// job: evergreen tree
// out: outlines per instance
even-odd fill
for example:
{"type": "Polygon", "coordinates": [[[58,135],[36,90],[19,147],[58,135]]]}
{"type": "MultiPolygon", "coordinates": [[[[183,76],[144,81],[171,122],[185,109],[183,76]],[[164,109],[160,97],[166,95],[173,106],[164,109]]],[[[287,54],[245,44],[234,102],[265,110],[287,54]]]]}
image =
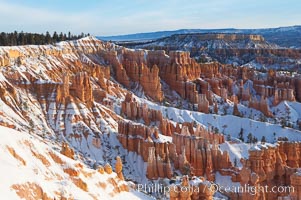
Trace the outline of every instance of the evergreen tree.
{"type": "Polygon", "coordinates": [[[252,140],[252,143],[255,144],[258,142],[258,139],[254,136],[252,140]]]}
{"type": "Polygon", "coordinates": [[[253,137],[252,133],[249,133],[247,137],[247,143],[252,143],[253,139],[253,137]]]}
{"type": "Polygon", "coordinates": [[[11,37],[10,41],[10,45],[17,45],[18,33],[17,31],[14,31],[14,33],[10,34],[10,39],[11,37]]]}
{"type": "Polygon", "coordinates": [[[216,126],[214,129],[214,133],[217,134],[219,133],[219,130],[216,126]]]}
{"type": "Polygon", "coordinates": [[[231,137],[229,133],[227,136],[227,141],[231,141],[231,137]]]}
{"type": "Polygon", "coordinates": [[[264,136],[262,136],[261,141],[262,144],[265,144],[266,142],[266,137],[264,136]]]}
{"type": "Polygon", "coordinates": [[[8,41],[7,38],[7,34],[3,32],[1,32],[0,37],[0,45],[6,46],[8,41]]]}
{"type": "Polygon", "coordinates": [[[56,31],[54,31],[52,38],[52,39],[54,42],[58,42],[59,41],[59,37],[56,31]]]}
{"type": "Polygon", "coordinates": [[[275,143],[277,141],[276,138],[276,132],[273,133],[274,139],[275,143]]]}
{"type": "Polygon", "coordinates": [[[45,41],[47,44],[51,44],[52,43],[52,39],[48,31],[47,30],[45,37],[45,41]]]}
{"type": "Polygon", "coordinates": [[[239,139],[243,142],[244,142],[243,128],[242,127],[239,133],[238,138],[239,139]]]}
{"type": "Polygon", "coordinates": [[[64,33],[61,32],[58,36],[56,30],[51,37],[50,33],[47,30],[46,35],[42,34],[34,33],[25,33],[22,31],[18,33],[19,32],[15,31],[11,33],[6,33],[4,32],[0,33],[0,46],[5,46],[26,45],[30,44],[34,45],[38,45],[49,44],[56,42],[67,40],[71,40],[78,39],[85,36],[89,35],[91,34],[86,34],[82,33],[79,35],[72,35],[69,31],[68,36],[64,33]]]}
{"type": "Polygon", "coordinates": [[[238,162],[236,156],[234,159],[234,167],[237,167],[238,166],[238,162]]]}
{"type": "Polygon", "coordinates": [[[64,36],[62,32],[59,34],[59,41],[64,41],[64,39],[65,41],[64,36]]]}
{"type": "Polygon", "coordinates": [[[27,39],[27,43],[30,44],[35,44],[34,38],[34,34],[29,34],[27,37],[26,35],[27,39]]]}
{"type": "Polygon", "coordinates": [[[85,37],[85,35],[82,31],[81,36],[80,34],[78,39],[81,38],[85,37]]]}
{"type": "Polygon", "coordinates": [[[16,35],[18,35],[17,40],[17,45],[23,45],[27,44],[27,40],[25,35],[23,31],[22,31],[18,34],[16,35]]]}

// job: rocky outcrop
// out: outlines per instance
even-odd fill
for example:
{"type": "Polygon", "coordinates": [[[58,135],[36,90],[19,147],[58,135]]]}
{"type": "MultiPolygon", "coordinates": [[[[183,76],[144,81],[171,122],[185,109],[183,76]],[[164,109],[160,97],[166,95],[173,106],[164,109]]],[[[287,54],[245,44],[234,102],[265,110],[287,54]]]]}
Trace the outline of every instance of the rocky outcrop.
{"type": "Polygon", "coordinates": [[[296,78],[294,82],[295,87],[296,99],[297,101],[301,102],[301,78],[296,78]]]}
{"type": "MultiPolygon", "coordinates": [[[[295,100],[295,94],[299,94],[297,87],[298,79],[294,80],[272,72],[266,78],[262,78],[257,75],[254,70],[246,67],[236,68],[230,65],[223,65],[217,62],[207,63],[197,63],[194,59],[190,58],[189,52],[175,51],[164,51],[160,50],[156,51],[150,51],[140,50],[130,51],[123,48],[113,50],[103,55],[115,70],[117,80],[129,88],[131,82],[139,83],[142,87],[146,95],[157,101],[163,101],[163,95],[160,82],[161,78],[171,89],[176,91],[183,99],[187,99],[191,104],[199,104],[198,110],[202,112],[208,113],[206,108],[207,103],[201,95],[205,94],[210,106],[213,105],[213,93],[219,96],[225,101],[233,95],[238,97],[238,104],[241,101],[249,101],[250,107],[257,109],[264,113],[268,117],[272,116],[266,103],[264,102],[266,98],[272,98],[274,106],[284,100],[291,101],[295,100]],[[259,95],[264,98],[257,101],[255,95],[259,95]]],[[[230,40],[240,40],[246,36],[230,36],[226,34],[218,37],[227,38],[230,40]]],[[[263,42],[260,38],[254,35],[255,41],[263,42]]],[[[254,37],[250,35],[245,37],[254,37]]]]}
{"type": "Polygon", "coordinates": [[[116,172],[119,179],[124,180],[124,177],[122,171],[123,166],[121,158],[118,156],[116,157],[115,172],[116,172]]]}
{"type": "Polygon", "coordinates": [[[179,159],[176,159],[175,167],[180,169],[184,174],[193,174],[199,176],[203,176],[206,174],[208,180],[214,180],[213,172],[223,169],[231,168],[232,164],[229,160],[229,155],[225,152],[221,152],[218,148],[216,144],[222,143],[224,140],[222,135],[214,134],[207,131],[198,126],[195,132],[191,134],[188,130],[188,127],[182,127],[181,134],[175,133],[172,136],[176,149],[176,154],[179,155],[179,159]],[[209,145],[212,144],[212,147],[209,145]],[[186,164],[189,163],[189,166],[186,164]],[[219,162],[222,160],[223,162],[219,162]],[[186,168],[189,167],[189,169],[186,168]]]}
{"type": "Polygon", "coordinates": [[[147,177],[150,179],[156,179],[159,177],[163,178],[172,176],[172,170],[170,161],[171,157],[169,152],[172,148],[170,143],[163,141],[159,136],[157,130],[139,124],[135,124],[131,122],[119,121],[118,126],[118,138],[121,143],[123,147],[129,151],[135,152],[140,155],[144,161],[148,163],[147,166],[147,177]]]}
{"type": "Polygon", "coordinates": [[[192,81],[200,77],[201,67],[197,64],[195,60],[191,59],[188,52],[183,52],[173,51],[169,52],[169,55],[167,56],[164,51],[159,51],[156,53],[149,53],[148,58],[148,65],[153,66],[158,66],[159,70],[159,74],[162,80],[164,80],[171,88],[177,92],[184,98],[189,100],[194,103],[198,102],[197,101],[197,94],[195,86],[192,82],[187,81],[192,81]]]}
{"type": "Polygon", "coordinates": [[[141,106],[140,103],[136,102],[132,95],[128,94],[122,104],[122,113],[130,119],[137,120],[143,119],[146,124],[155,123],[159,124],[159,129],[148,128],[140,124],[120,121],[118,125],[119,129],[119,133],[118,137],[123,147],[130,151],[134,151],[142,156],[143,160],[148,162],[147,175],[153,179],[160,177],[160,174],[165,174],[164,176],[171,176],[171,171],[169,174],[170,163],[174,165],[176,169],[180,169],[185,174],[206,175],[214,180],[213,172],[231,167],[232,165],[229,159],[229,155],[225,152],[221,152],[215,144],[220,144],[224,142],[224,136],[219,134],[214,134],[199,126],[195,128],[193,123],[176,124],[176,127],[168,120],[162,117],[161,111],[148,109],[146,105],[141,106]],[[172,143],[160,143],[159,130],[161,134],[168,136],[172,136],[172,143]],[[213,149],[209,148],[208,144],[212,144],[214,147],[213,149]],[[218,162],[218,160],[222,160],[224,162],[218,162]],[[161,152],[158,158],[158,152],[161,152]],[[160,169],[165,169],[160,172],[159,168],[160,169]],[[161,151],[158,147],[163,148],[161,151]]]}
{"type": "Polygon", "coordinates": [[[199,40],[224,40],[228,41],[241,40],[246,40],[248,39],[254,41],[258,41],[263,42],[264,40],[263,36],[254,34],[232,34],[214,33],[208,33],[204,34],[195,34],[199,40]]]}
{"type": "Polygon", "coordinates": [[[233,115],[238,116],[242,115],[241,114],[238,109],[237,103],[234,103],[233,111],[233,115]]]}
{"type": "Polygon", "coordinates": [[[121,107],[121,113],[126,117],[129,119],[134,120],[143,119],[143,120],[147,126],[148,124],[149,126],[150,122],[162,121],[162,115],[161,111],[148,108],[147,104],[141,104],[137,102],[136,101],[131,93],[127,93],[127,94],[124,101],[122,102],[121,107]]]}
{"type": "Polygon", "coordinates": [[[267,189],[262,190],[254,195],[249,192],[242,192],[238,194],[228,194],[234,199],[239,199],[243,200],[248,199],[263,199],[272,200],[277,198],[283,200],[287,198],[298,199],[300,191],[298,188],[300,187],[300,177],[299,173],[294,173],[299,170],[300,162],[300,143],[294,142],[278,142],[278,144],[273,146],[269,145],[258,146],[249,150],[249,158],[246,160],[242,160],[243,167],[240,171],[240,183],[243,188],[246,185],[259,187],[259,185],[267,189]],[[271,189],[280,186],[290,186],[285,189],[273,192],[267,192],[273,190],[271,189]]]}
{"type": "Polygon", "coordinates": [[[199,94],[198,99],[198,111],[201,112],[208,114],[209,112],[209,101],[207,99],[206,94],[199,94]]]}
{"type": "Polygon", "coordinates": [[[104,170],[107,174],[111,174],[113,171],[111,166],[108,162],[104,167],[104,170]]]}
{"type": "Polygon", "coordinates": [[[72,81],[72,83],[69,90],[70,90],[70,95],[76,98],[85,103],[90,107],[92,106],[94,99],[92,93],[92,85],[90,81],[90,77],[87,73],[81,72],[80,72],[76,74],[72,81]]]}
{"type": "Polygon", "coordinates": [[[161,85],[159,75],[159,70],[157,66],[153,65],[147,65],[147,61],[145,60],[145,56],[146,52],[142,51],[133,51],[123,48],[122,48],[117,51],[113,51],[107,52],[103,51],[102,54],[108,63],[109,63],[113,66],[116,76],[117,81],[129,88],[131,83],[131,82],[135,82],[139,83],[142,87],[146,95],[150,97],[154,100],[159,102],[163,100],[163,93],[161,89],[161,85]]]}
{"type": "Polygon", "coordinates": [[[118,125],[118,138],[124,148],[137,153],[142,156],[143,160],[148,163],[147,168],[147,177],[151,179],[156,179],[159,177],[172,177],[171,164],[174,164],[175,169],[180,169],[185,174],[194,174],[200,176],[206,175],[209,179],[214,180],[213,172],[228,168],[231,168],[232,165],[229,159],[227,152],[221,152],[216,145],[224,142],[224,138],[223,135],[215,134],[209,132],[199,126],[194,130],[193,125],[189,123],[186,125],[174,127],[172,135],[172,143],[161,141],[159,134],[157,129],[152,129],[140,124],[136,124],[129,122],[120,121],[118,125]],[[208,144],[212,144],[214,148],[209,147],[208,144]],[[218,162],[222,160],[224,162],[218,162]]]}
{"type": "Polygon", "coordinates": [[[161,89],[161,85],[159,75],[159,69],[156,65],[148,66],[146,63],[145,56],[147,52],[141,51],[131,51],[123,48],[122,53],[122,64],[129,78],[134,82],[138,82],[143,88],[145,93],[150,97],[156,101],[162,101],[163,99],[163,94],[161,89]]]}
{"type": "Polygon", "coordinates": [[[276,89],[274,94],[274,98],[273,105],[275,106],[279,104],[280,102],[285,100],[290,101],[295,101],[295,99],[294,90],[292,89],[276,89]]]}
{"type": "Polygon", "coordinates": [[[249,103],[249,107],[252,108],[256,109],[260,111],[265,115],[269,117],[272,117],[273,115],[270,110],[269,107],[267,100],[264,96],[261,96],[261,97],[260,101],[256,100],[258,99],[252,98],[249,103]]]}
{"type": "MultiPolygon", "coordinates": [[[[98,76],[98,82],[100,85],[104,90],[100,91],[93,90],[91,80],[90,80],[93,75],[93,73],[92,72],[91,76],[86,72],[80,72],[75,75],[76,76],[71,77],[72,82],[71,85],[69,84],[70,80],[70,76],[68,74],[64,74],[62,78],[62,83],[59,85],[57,87],[56,102],[59,103],[65,104],[66,103],[70,103],[73,99],[86,103],[87,106],[90,107],[93,105],[94,97],[95,96],[98,101],[103,100],[106,96],[107,86],[104,81],[104,73],[98,70],[102,69],[100,68],[99,67],[95,75],[96,76],[98,76]]],[[[109,76],[109,71],[108,73],[105,69],[107,75],[106,76],[109,76]]],[[[50,91],[49,94],[51,94],[50,91]]]]}
{"type": "Polygon", "coordinates": [[[65,104],[66,102],[66,98],[68,98],[70,94],[69,93],[69,76],[66,74],[64,74],[62,80],[62,84],[58,86],[57,91],[56,102],[65,104]]]}
{"type": "Polygon", "coordinates": [[[20,184],[15,184],[10,187],[17,192],[15,193],[21,198],[19,199],[32,200],[37,199],[48,200],[52,200],[52,199],[47,193],[45,189],[44,189],[39,185],[35,183],[27,182],[28,183],[20,184]]]}
{"type": "Polygon", "coordinates": [[[117,81],[122,84],[128,88],[130,87],[130,79],[127,74],[126,71],[120,62],[118,58],[118,52],[114,50],[111,50],[109,51],[104,50],[100,52],[100,54],[104,59],[106,63],[112,65],[112,67],[114,71],[116,78],[117,81]]]}
{"type": "Polygon", "coordinates": [[[0,56],[0,66],[9,66],[11,64],[10,61],[9,56],[7,55],[4,55],[0,56]]]}
{"type": "Polygon", "coordinates": [[[74,159],[74,154],[75,154],[73,149],[69,147],[69,145],[67,143],[63,142],[62,145],[61,154],[62,154],[72,159],[74,159]]]}

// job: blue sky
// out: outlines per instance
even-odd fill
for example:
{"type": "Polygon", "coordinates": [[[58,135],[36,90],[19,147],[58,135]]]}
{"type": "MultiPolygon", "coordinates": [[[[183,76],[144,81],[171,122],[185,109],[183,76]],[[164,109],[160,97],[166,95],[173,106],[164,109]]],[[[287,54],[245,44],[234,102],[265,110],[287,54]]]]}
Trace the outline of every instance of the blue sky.
{"type": "Polygon", "coordinates": [[[301,0],[185,0],[85,0],[0,0],[0,32],[7,32],[16,30],[30,32],[42,32],[51,31],[66,32],[70,31],[76,33],[84,32],[96,35],[114,35],[165,30],[173,30],[185,28],[263,28],[296,25],[301,25],[301,0]]]}

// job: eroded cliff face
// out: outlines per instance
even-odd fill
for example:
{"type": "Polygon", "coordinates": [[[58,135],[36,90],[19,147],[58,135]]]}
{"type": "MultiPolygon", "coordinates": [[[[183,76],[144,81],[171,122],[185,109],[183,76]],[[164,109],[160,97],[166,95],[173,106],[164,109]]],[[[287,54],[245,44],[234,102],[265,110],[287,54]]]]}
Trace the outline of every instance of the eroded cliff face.
{"type": "MultiPolygon", "coordinates": [[[[284,101],[288,102],[301,101],[300,78],[270,70],[265,74],[246,67],[236,67],[215,62],[201,64],[192,59],[189,52],[168,51],[131,50],[92,38],[87,38],[76,41],[59,43],[55,46],[29,46],[0,48],[1,75],[0,80],[0,125],[26,132],[43,139],[48,144],[55,144],[55,151],[81,164],[77,167],[65,167],[63,173],[68,175],[73,185],[85,192],[91,192],[95,185],[89,179],[98,173],[110,179],[96,185],[100,188],[113,187],[112,196],[128,190],[125,180],[133,180],[139,183],[166,178],[171,179],[180,174],[188,174],[189,178],[183,178],[183,183],[176,184],[177,189],[188,185],[199,188],[201,192],[171,194],[171,198],[194,199],[211,199],[214,193],[205,187],[208,181],[216,181],[216,175],[231,176],[234,182],[269,185],[291,184],[299,188],[297,168],[300,164],[300,151],[298,143],[281,143],[275,147],[268,146],[258,151],[250,150],[248,160],[244,161],[241,169],[234,164],[230,150],[221,150],[220,145],[225,144],[225,135],[220,133],[226,129],[225,125],[219,125],[220,130],[205,121],[206,116],[223,123],[219,115],[234,115],[246,118],[245,110],[249,107],[271,119],[276,116],[272,109],[284,101]],[[225,105],[231,106],[230,113],[226,110],[225,105]]],[[[34,188],[42,198],[51,198],[57,196],[48,194],[44,186],[27,181],[22,184],[12,186],[17,194],[23,194],[29,188],[34,188]]],[[[11,155],[17,159],[19,164],[24,165],[29,162],[18,151],[10,149],[11,155]]],[[[53,159],[63,166],[56,153],[45,157],[51,164],[53,159]]],[[[259,198],[274,199],[275,195],[260,194],[259,198]]],[[[248,199],[250,196],[238,196],[237,199],[248,199]]],[[[298,196],[298,192],[284,195],[298,196]]],[[[34,156],[43,159],[39,154],[35,152],[34,156]]],[[[262,39],[254,37],[255,42],[262,39]]],[[[292,134],[298,135],[291,130],[292,134]]]]}
{"type": "MultiPolygon", "coordinates": [[[[54,46],[35,46],[5,47],[0,49],[1,61],[1,78],[0,82],[1,94],[1,125],[24,132],[24,136],[31,134],[26,140],[20,139],[18,145],[7,148],[11,155],[16,158],[16,166],[12,172],[18,174],[18,162],[22,163],[32,175],[19,180],[3,181],[4,187],[8,187],[7,191],[12,191],[16,198],[35,199],[57,199],[61,198],[68,199],[80,198],[85,199],[98,199],[102,198],[113,199],[120,195],[136,198],[133,194],[129,193],[129,188],[123,177],[123,160],[115,155],[104,155],[107,150],[103,147],[104,143],[108,143],[104,134],[108,134],[117,128],[118,117],[113,111],[112,101],[107,97],[123,97],[127,92],[111,80],[111,68],[106,64],[101,56],[101,52],[110,48],[112,44],[104,43],[94,38],[85,38],[80,40],[71,42],[62,42],[54,46]],[[19,143],[32,150],[32,158],[25,154],[20,149],[19,143]],[[60,184],[65,184],[69,186],[61,191],[60,184]],[[59,183],[48,188],[47,183],[59,183]],[[32,180],[32,177],[39,177],[41,181],[32,180]],[[109,164],[95,162],[100,159],[109,164]],[[89,156],[99,154],[89,161],[89,156]],[[39,166],[39,160],[43,165],[39,166]],[[111,167],[115,165],[115,170],[111,167]]],[[[6,133],[8,138],[12,137],[10,133],[6,133]]]]}
{"type": "Polygon", "coordinates": [[[138,121],[141,119],[146,119],[145,124],[149,125],[155,123],[160,128],[150,128],[144,125],[131,122],[119,121],[118,126],[118,138],[124,148],[129,151],[134,152],[142,156],[143,160],[147,163],[147,176],[149,179],[166,178],[170,178],[174,175],[171,169],[171,163],[184,174],[200,176],[206,176],[208,180],[214,181],[214,172],[232,167],[229,157],[228,152],[223,152],[218,148],[218,144],[224,143],[224,136],[220,134],[215,134],[200,126],[196,126],[192,123],[186,122],[182,124],[176,123],[175,125],[169,120],[163,117],[161,111],[147,108],[146,104],[141,104],[135,101],[130,94],[126,98],[122,105],[121,113],[125,115],[130,119],[138,121]],[[171,136],[171,140],[166,138],[165,136],[171,136]]]}
{"type": "MultiPolygon", "coordinates": [[[[270,200],[275,199],[285,199],[289,196],[293,199],[301,199],[298,195],[300,191],[300,183],[299,185],[300,174],[298,173],[300,162],[299,154],[300,150],[300,143],[292,142],[278,142],[277,145],[264,145],[249,150],[249,158],[242,161],[243,166],[239,173],[239,178],[241,186],[247,185],[259,188],[264,185],[266,189],[259,190],[255,195],[247,192],[233,193],[227,194],[233,199],[266,199],[270,200]],[[277,187],[283,187],[281,191],[276,190],[277,187]]],[[[231,177],[237,181],[237,177],[235,175],[231,177]]]]}
{"type": "Polygon", "coordinates": [[[153,50],[178,51],[176,50],[189,51],[193,57],[201,61],[216,60],[221,63],[234,63],[237,65],[242,65],[247,64],[251,66],[262,68],[285,69],[290,69],[294,71],[299,71],[300,64],[299,60],[301,51],[297,49],[284,48],[272,43],[267,42],[261,35],[247,34],[231,34],[209,33],[202,34],[198,33],[193,34],[179,34],[166,37],[142,44],[120,43],[121,45],[128,46],[132,48],[140,48],[153,50]]]}
{"type": "Polygon", "coordinates": [[[295,95],[299,94],[297,85],[299,78],[286,77],[278,75],[272,71],[268,73],[266,78],[260,78],[257,72],[253,69],[245,67],[239,68],[228,65],[224,65],[217,63],[212,63],[200,64],[190,57],[189,52],[170,51],[168,55],[163,51],[153,51],[139,50],[131,51],[121,48],[114,54],[113,58],[109,58],[108,62],[112,64],[115,68],[117,73],[117,80],[129,87],[130,81],[139,83],[142,87],[145,94],[160,102],[164,99],[164,91],[162,90],[161,83],[163,81],[173,90],[177,92],[183,99],[187,99],[192,104],[198,104],[198,110],[202,112],[209,113],[208,104],[213,106],[213,95],[215,94],[221,97],[224,101],[238,97],[236,102],[245,101],[249,101],[249,107],[259,110],[268,117],[273,117],[266,98],[273,98],[273,106],[277,105],[282,101],[296,101],[295,95]],[[263,97],[258,99],[258,95],[263,97]],[[121,70],[120,66],[123,66],[121,70]]]}

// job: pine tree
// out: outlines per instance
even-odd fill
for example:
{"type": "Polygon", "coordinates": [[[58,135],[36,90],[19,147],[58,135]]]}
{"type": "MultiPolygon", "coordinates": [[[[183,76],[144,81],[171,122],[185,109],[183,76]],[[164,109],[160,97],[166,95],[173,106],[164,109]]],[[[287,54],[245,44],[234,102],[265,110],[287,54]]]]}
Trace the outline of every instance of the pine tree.
{"type": "Polygon", "coordinates": [[[17,30],[16,32],[15,30],[13,34],[10,34],[10,45],[15,46],[13,45],[17,45],[18,34],[17,30]]]}
{"type": "Polygon", "coordinates": [[[27,34],[26,38],[27,36],[27,44],[35,44],[34,38],[34,34],[27,34]]]}
{"type": "Polygon", "coordinates": [[[239,133],[238,138],[243,142],[244,142],[243,129],[242,127],[239,133]]]}
{"type": "Polygon", "coordinates": [[[59,41],[64,41],[64,36],[62,32],[59,34],[59,41]]]}
{"type": "Polygon", "coordinates": [[[52,38],[52,39],[54,42],[58,42],[59,40],[59,39],[58,35],[56,31],[54,31],[52,38]]]}
{"type": "Polygon", "coordinates": [[[275,143],[277,141],[276,138],[276,132],[273,133],[274,139],[275,143]]]}
{"type": "Polygon", "coordinates": [[[238,166],[238,162],[236,156],[234,159],[234,167],[237,167],[238,166]]]}
{"type": "Polygon", "coordinates": [[[219,130],[216,126],[214,129],[214,133],[217,134],[219,133],[219,130]]]}
{"type": "Polygon", "coordinates": [[[262,144],[265,144],[266,142],[266,137],[264,136],[262,136],[261,141],[262,144]]]}
{"type": "Polygon", "coordinates": [[[83,38],[85,36],[83,32],[82,32],[80,36],[79,34],[79,38],[83,38]]]}
{"type": "Polygon", "coordinates": [[[48,31],[47,31],[45,36],[45,40],[46,44],[51,44],[52,43],[52,39],[48,31]]]}
{"type": "Polygon", "coordinates": [[[247,143],[252,143],[253,139],[253,137],[252,133],[249,133],[247,137],[247,143]]]}
{"type": "Polygon", "coordinates": [[[227,136],[227,141],[231,141],[231,137],[229,133],[227,136]]]}
{"type": "Polygon", "coordinates": [[[3,32],[1,32],[0,37],[0,45],[6,46],[8,41],[7,38],[7,34],[3,32]]]}
{"type": "Polygon", "coordinates": [[[80,38],[84,36],[91,35],[82,33],[79,35],[72,35],[69,31],[68,36],[64,33],[60,32],[59,36],[55,30],[53,34],[52,37],[48,31],[47,30],[46,35],[42,34],[32,33],[25,33],[22,31],[18,33],[19,32],[15,31],[11,33],[6,33],[4,32],[0,33],[0,45],[3,46],[27,45],[30,44],[37,45],[50,44],[54,42],[62,41],[67,40],[76,39],[80,38]]]}
{"type": "Polygon", "coordinates": [[[258,142],[258,139],[254,136],[252,140],[252,143],[255,144],[258,142]]]}
{"type": "Polygon", "coordinates": [[[17,41],[17,45],[23,45],[27,44],[27,41],[25,37],[26,37],[23,31],[22,31],[18,34],[17,41]]]}

